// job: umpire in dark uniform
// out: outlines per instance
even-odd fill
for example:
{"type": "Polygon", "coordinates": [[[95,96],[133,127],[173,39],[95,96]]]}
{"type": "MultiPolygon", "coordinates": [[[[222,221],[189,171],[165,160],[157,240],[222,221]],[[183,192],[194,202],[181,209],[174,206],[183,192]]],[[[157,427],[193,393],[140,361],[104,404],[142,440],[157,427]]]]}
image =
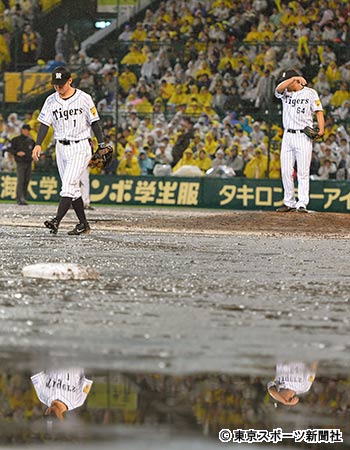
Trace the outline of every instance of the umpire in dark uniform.
{"type": "Polygon", "coordinates": [[[11,143],[10,152],[14,155],[17,168],[17,177],[16,198],[18,205],[27,205],[28,192],[28,188],[31,177],[32,169],[32,151],[35,145],[35,141],[31,138],[30,133],[31,128],[29,124],[24,124],[21,129],[21,134],[12,139],[11,143]]]}

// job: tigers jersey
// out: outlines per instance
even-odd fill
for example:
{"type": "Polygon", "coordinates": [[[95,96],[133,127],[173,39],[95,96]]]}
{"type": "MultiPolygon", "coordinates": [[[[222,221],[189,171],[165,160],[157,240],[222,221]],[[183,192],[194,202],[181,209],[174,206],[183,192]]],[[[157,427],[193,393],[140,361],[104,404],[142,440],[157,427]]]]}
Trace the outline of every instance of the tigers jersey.
{"type": "Polygon", "coordinates": [[[276,366],[276,370],[275,383],[279,389],[290,389],[296,392],[297,396],[298,395],[305,393],[309,391],[313,382],[315,378],[315,371],[310,368],[307,364],[300,362],[296,362],[294,363],[278,363],[276,366]]]}
{"type": "Polygon", "coordinates": [[[322,105],[317,92],[313,88],[304,87],[301,90],[293,92],[285,91],[281,93],[275,90],[275,96],[282,100],[283,110],[283,115],[282,117],[284,129],[302,130],[306,126],[313,126],[313,116],[314,112],[323,110],[322,105]]]}
{"type": "Polygon", "coordinates": [[[63,370],[43,371],[30,377],[36,393],[40,401],[49,407],[54,400],[62,401],[67,407],[70,410],[80,407],[85,401],[92,385],[93,381],[86,379],[82,369],[61,369],[63,370]]]}
{"type": "Polygon", "coordinates": [[[91,124],[99,119],[99,116],[91,96],[77,88],[74,94],[67,99],[62,99],[56,91],[47,98],[38,117],[38,121],[48,126],[52,125],[54,130],[54,138],[57,140],[69,140],[78,141],[87,139],[91,137],[91,124]]]}

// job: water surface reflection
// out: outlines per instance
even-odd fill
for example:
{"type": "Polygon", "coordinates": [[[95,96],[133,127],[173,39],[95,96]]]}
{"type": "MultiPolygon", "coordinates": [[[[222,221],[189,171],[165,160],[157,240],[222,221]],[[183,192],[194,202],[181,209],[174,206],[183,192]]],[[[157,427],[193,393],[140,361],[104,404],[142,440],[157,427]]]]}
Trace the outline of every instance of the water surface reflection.
{"type": "MultiPolygon", "coordinates": [[[[0,444],[16,445],[52,442],[82,442],[97,441],[103,449],[103,443],[117,442],[122,432],[135,436],[139,430],[145,430],[145,434],[140,434],[138,439],[151,439],[163,429],[191,443],[203,438],[208,442],[219,445],[218,434],[221,429],[238,430],[271,430],[281,427],[285,433],[303,429],[340,429],[345,442],[349,441],[350,405],[350,376],[346,374],[332,378],[316,373],[317,364],[291,363],[280,362],[269,375],[258,377],[218,373],[208,373],[188,375],[176,375],[157,373],[129,373],[94,371],[77,368],[62,368],[39,371],[35,374],[27,372],[15,373],[10,371],[1,373],[0,384],[1,416],[0,421],[0,444]],[[289,402],[283,397],[286,389],[293,400],[289,402]],[[293,403],[293,408],[286,406],[293,403]]],[[[310,444],[300,442],[297,447],[304,446],[310,448],[310,444]]],[[[278,445],[292,445],[289,440],[278,445]]],[[[340,444],[333,444],[332,448],[337,448],[340,444]]]]}

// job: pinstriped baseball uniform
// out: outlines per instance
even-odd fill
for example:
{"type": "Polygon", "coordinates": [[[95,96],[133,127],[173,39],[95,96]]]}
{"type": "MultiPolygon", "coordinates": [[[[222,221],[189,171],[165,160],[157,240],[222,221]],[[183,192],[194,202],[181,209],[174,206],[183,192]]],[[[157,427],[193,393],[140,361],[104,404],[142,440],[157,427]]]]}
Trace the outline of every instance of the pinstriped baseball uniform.
{"type": "Polygon", "coordinates": [[[85,377],[83,369],[61,369],[63,370],[51,371],[43,371],[30,377],[37,395],[40,401],[49,407],[53,401],[58,400],[64,403],[70,411],[71,410],[80,407],[85,401],[92,385],[93,381],[86,378],[85,377]]]}
{"type": "Polygon", "coordinates": [[[283,112],[283,125],[284,131],[281,149],[281,172],[284,189],[284,205],[294,208],[305,207],[309,204],[309,176],[313,142],[301,131],[306,126],[313,126],[313,114],[317,111],[323,110],[318,94],[315,90],[304,86],[301,90],[290,92],[286,89],[282,94],[275,90],[275,96],[282,100],[283,112]],[[298,202],[295,198],[293,175],[295,161],[297,165],[298,189],[298,202]]]}
{"type": "Polygon", "coordinates": [[[60,194],[63,197],[70,197],[74,200],[81,196],[80,185],[80,177],[87,166],[91,157],[91,147],[89,141],[91,134],[91,124],[100,119],[93,101],[90,95],[78,89],[76,89],[74,94],[67,99],[62,99],[57,92],[49,96],[46,100],[39,115],[38,120],[45,125],[49,126],[52,125],[54,129],[54,137],[56,140],[56,157],[58,169],[62,182],[62,186],[60,194]]]}
{"type": "Polygon", "coordinates": [[[301,362],[296,362],[294,363],[278,363],[276,366],[276,374],[274,382],[268,384],[268,388],[274,385],[276,386],[277,390],[282,389],[290,389],[294,391],[298,395],[305,393],[309,391],[315,378],[316,374],[314,370],[306,364],[301,362]]]}

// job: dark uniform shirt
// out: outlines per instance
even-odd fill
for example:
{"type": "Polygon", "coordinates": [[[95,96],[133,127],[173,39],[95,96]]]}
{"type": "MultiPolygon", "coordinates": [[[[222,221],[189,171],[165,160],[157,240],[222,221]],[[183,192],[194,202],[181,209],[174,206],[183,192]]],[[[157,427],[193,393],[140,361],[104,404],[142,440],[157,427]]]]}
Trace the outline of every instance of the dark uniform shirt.
{"type": "Polygon", "coordinates": [[[25,136],[22,134],[12,139],[11,144],[10,151],[15,157],[16,163],[20,162],[24,162],[28,163],[32,161],[32,151],[35,145],[35,141],[30,137],[25,136]],[[25,156],[18,156],[17,153],[22,151],[25,152],[25,156]]]}

